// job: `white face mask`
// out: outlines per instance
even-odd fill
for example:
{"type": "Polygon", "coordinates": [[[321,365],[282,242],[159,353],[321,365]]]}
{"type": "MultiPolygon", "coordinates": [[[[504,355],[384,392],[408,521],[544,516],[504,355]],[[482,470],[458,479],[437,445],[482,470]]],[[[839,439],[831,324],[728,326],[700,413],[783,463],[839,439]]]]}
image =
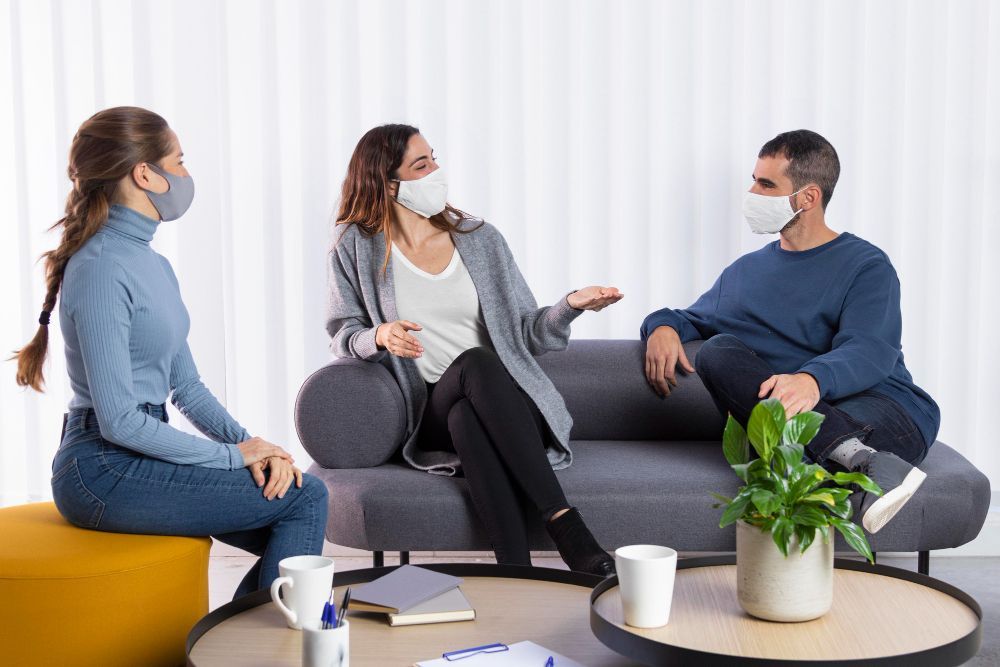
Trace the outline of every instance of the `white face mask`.
{"type": "Polygon", "coordinates": [[[443,169],[439,168],[429,174],[421,178],[413,180],[398,181],[398,190],[395,201],[423,217],[429,218],[445,210],[447,200],[448,188],[447,180],[443,169]]]}
{"type": "Polygon", "coordinates": [[[752,231],[758,234],[772,234],[780,232],[802,209],[793,212],[789,197],[797,195],[803,188],[791,195],[768,196],[749,192],[744,193],[743,206],[743,214],[752,231]]]}

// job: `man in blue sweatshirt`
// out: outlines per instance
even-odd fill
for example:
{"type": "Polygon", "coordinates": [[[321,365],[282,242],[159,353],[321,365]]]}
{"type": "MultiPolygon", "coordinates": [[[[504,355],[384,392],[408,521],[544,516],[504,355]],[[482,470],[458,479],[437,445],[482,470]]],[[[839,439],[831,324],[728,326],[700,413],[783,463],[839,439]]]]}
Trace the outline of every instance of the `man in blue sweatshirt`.
{"type": "Polygon", "coordinates": [[[900,285],[894,269],[884,251],[849,233],[837,233],[827,226],[824,215],[841,170],[836,150],[823,137],[806,129],[780,134],[761,148],[743,208],[747,222],[755,233],[780,233],[779,240],[737,259],[689,309],[660,309],[644,318],[640,336],[646,343],[646,376],[654,391],[665,396],[676,383],[675,367],[694,373],[681,344],[694,339],[705,339],[694,366],[722,412],[732,414],[745,428],[752,408],[765,397],[779,398],[789,416],[813,409],[826,417],[820,432],[807,447],[807,455],[825,467],[864,472],[882,488],[883,496],[862,495],[859,499],[863,527],[873,534],[882,528],[916,492],[926,475],[916,467],[935,440],[940,423],[939,409],[930,396],[916,385],[905,366],[901,346],[900,285]]]}

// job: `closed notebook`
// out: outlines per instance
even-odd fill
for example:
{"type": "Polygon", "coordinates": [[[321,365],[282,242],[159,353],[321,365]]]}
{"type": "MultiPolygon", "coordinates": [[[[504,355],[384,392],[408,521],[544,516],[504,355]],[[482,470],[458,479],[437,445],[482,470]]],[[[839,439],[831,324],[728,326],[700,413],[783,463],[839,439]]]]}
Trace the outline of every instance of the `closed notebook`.
{"type": "Polygon", "coordinates": [[[448,592],[417,605],[401,613],[389,613],[388,617],[390,626],[399,626],[464,621],[475,620],[476,613],[460,588],[456,587],[448,592]]]}
{"type": "Polygon", "coordinates": [[[565,657],[530,641],[523,641],[518,643],[509,645],[508,651],[478,653],[450,661],[444,658],[433,659],[415,663],[415,667],[544,667],[549,657],[553,657],[555,667],[585,667],[581,663],[565,657]]]}
{"type": "Polygon", "coordinates": [[[421,603],[425,602],[459,586],[464,581],[460,578],[454,577],[411,565],[405,565],[376,580],[354,588],[349,605],[351,610],[387,613],[397,613],[404,612],[421,603]]]}

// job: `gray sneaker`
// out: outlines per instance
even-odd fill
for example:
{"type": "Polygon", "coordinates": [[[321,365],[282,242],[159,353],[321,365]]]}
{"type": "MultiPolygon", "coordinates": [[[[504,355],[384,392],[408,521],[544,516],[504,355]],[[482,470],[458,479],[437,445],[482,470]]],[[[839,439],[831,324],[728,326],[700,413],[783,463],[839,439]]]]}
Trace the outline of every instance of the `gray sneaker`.
{"type": "Polygon", "coordinates": [[[926,473],[913,466],[890,452],[875,451],[865,456],[858,462],[852,461],[852,471],[863,473],[873,480],[883,491],[883,496],[878,496],[862,491],[860,506],[863,528],[872,534],[876,533],[890,521],[914,495],[926,478],[926,473]]]}

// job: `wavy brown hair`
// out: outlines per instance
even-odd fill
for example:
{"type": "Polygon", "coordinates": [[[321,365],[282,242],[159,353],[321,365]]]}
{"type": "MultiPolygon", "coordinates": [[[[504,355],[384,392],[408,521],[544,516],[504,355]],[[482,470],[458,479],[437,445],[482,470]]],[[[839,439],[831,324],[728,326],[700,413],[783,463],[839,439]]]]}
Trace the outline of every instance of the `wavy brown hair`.
{"type": "MultiPolygon", "coordinates": [[[[394,198],[390,189],[390,182],[398,177],[397,172],[402,163],[408,141],[414,135],[420,133],[418,128],[403,124],[387,124],[370,129],[359,141],[349,162],[347,174],[343,183],[340,204],[336,219],[338,225],[356,224],[367,238],[381,233],[385,236],[386,250],[383,267],[383,275],[387,269],[391,254],[392,231],[391,227],[394,198]]],[[[480,225],[470,229],[462,229],[458,226],[464,220],[479,220],[475,217],[447,203],[445,210],[429,219],[430,223],[438,229],[452,233],[469,233],[478,229],[480,225]]]]}
{"type": "Polygon", "coordinates": [[[73,139],[69,155],[68,176],[74,185],[66,200],[65,215],[49,229],[63,228],[59,245],[41,256],[45,266],[46,293],[39,322],[40,326],[32,340],[11,358],[17,360],[16,383],[41,391],[44,384],[43,368],[48,348],[48,322],[55,305],[68,261],[107,221],[111,203],[115,203],[119,185],[138,163],[156,163],[169,155],[173,148],[168,124],[162,117],[148,110],[136,107],[115,107],[98,112],[82,124],[73,139]]]}

